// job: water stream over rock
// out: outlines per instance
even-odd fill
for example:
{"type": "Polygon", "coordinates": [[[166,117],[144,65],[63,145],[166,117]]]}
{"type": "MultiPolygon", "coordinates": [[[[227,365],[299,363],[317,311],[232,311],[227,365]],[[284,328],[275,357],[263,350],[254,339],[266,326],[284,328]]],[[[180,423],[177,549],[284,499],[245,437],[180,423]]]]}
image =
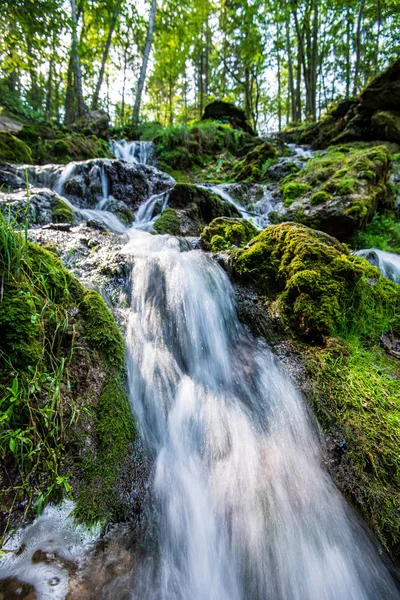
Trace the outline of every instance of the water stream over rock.
{"type": "MultiPolygon", "coordinates": [[[[175,181],[152,167],[118,159],[73,163],[64,168],[44,167],[30,172],[30,178],[56,190],[82,219],[102,219],[109,229],[129,236],[120,253],[131,270],[126,338],[130,396],[144,442],[154,460],[153,499],[158,531],[156,551],[137,558],[125,596],[116,588],[111,596],[98,591],[94,597],[167,600],[391,600],[400,597],[372,542],[322,467],[319,446],[306,404],[291,380],[265,343],[253,338],[237,319],[232,285],[223,269],[201,250],[192,250],[175,237],[150,235],[157,205],[157,214],[168,205],[168,191],[175,181]],[[120,192],[135,213],[135,225],[128,229],[114,213],[105,210],[120,192]],[[133,201],[132,172],[147,183],[133,201]]],[[[0,579],[11,575],[35,587],[37,599],[66,598],[68,570],[62,561],[81,562],[87,543],[72,536],[64,523],[55,548],[46,542],[34,545],[34,551],[55,552],[61,563],[56,574],[43,571],[43,562],[34,567],[30,550],[0,563],[0,579]]],[[[244,217],[253,220],[260,229],[268,223],[268,213],[273,205],[268,188],[261,187],[261,196],[250,211],[235,198],[227,184],[210,188],[236,206],[244,217]]],[[[47,526],[42,517],[23,532],[23,539],[34,539],[34,532],[47,526]]],[[[50,535],[61,528],[52,521],[50,535]]]]}

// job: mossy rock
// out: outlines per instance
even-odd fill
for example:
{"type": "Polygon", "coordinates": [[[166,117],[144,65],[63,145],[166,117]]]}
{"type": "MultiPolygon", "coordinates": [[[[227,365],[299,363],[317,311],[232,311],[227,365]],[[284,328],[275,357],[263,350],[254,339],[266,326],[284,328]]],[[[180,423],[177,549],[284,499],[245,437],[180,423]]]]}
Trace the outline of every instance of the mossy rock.
{"type": "Polygon", "coordinates": [[[276,149],[272,144],[265,142],[255,148],[244,157],[241,161],[237,162],[232,171],[232,176],[235,181],[258,182],[262,181],[267,169],[277,157],[278,153],[276,149]]]}
{"type": "Polygon", "coordinates": [[[201,241],[205,249],[214,252],[218,252],[231,249],[234,247],[244,247],[250,240],[256,236],[259,232],[250,222],[244,219],[236,219],[223,217],[219,217],[211,222],[210,224],[204,228],[201,234],[201,241]]]}
{"type": "Polygon", "coordinates": [[[97,292],[85,289],[63,266],[55,254],[33,244],[26,245],[24,236],[14,231],[1,219],[0,266],[4,274],[0,312],[0,389],[4,419],[0,424],[0,451],[2,458],[0,476],[5,483],[0,493],[0,513],[5,523],[11,512],[11,522],[17,524],[24,516],[23,511],[26,506],[30,518],[48,502],[58,502],[66,494],[76,499],[76,513],[79,519],[89,523],[98,520],[105,522],[128,519],[131,508],[121,473],[129,467],[137,434],[125,387],[124,345],[121,333],[105,302],[97,292]],[[13,502],[17,489],[17,502],[13,502]]]}
{"type": "Polygon", "coordinates": [[[0,131],[0,161],[15,163],[32,164],[32,155],[29,148],[25,142],[8,132],[0,131]]]}
{"type": "Polygon", "coordinates": [[[37,157],[40,164],[53,163],[62,164],[73,161],[87,160],[93,158],[107,158],[112,156],[108,143],[104,140],[92,135],[85,136],[81,134],[72,133],[65,134],[60,134],[57,139],[50,139],[40,140],[37,146],[36,151],[37,157]]]}
{"type": "Polygon", "coordinates": [[[180,234],[180,220],[175,210],[171,208],[166,208],[157,219],[154,224],[154,230],[159,234],[167,234],[171,235],[176,236],[180,234]]]}
{"type": "Polygon", "coordinates": [[[295,175],[289,175],[282,185],[284,210],[279,213],[279,220],[284,221],[296,221],[326,232],[342,240],[348,240],[359,230],[366,227],[376,212],[394,208],[394,200],[388,181],[392,163],[391,156],[385,146],[377,146],[372,148],[353,148],[346,147],[332,148],[328,152],[309,161],[301,171],[295,175]]]}
{"type": "Polygon", "coordinates": [[[68,223],[73,224],[75,221],[75,215],[72,209],[65,201],[56,196],[52,202],[52,223],[68,223]]]}
{"type": "Polygon", "coordinates": [[[250,241],[246,248],[233,251],[230,261],[235,277],[254,285],[258,291],[278,301],[289,325],[303,338],[321,342],[326,335],[336,335],[353,327],[355,318],[369,335],[380,335],[384,329],[400,327],[400,288],[380,275],[379,271],[364,260],[351,255],[347,247],[325,233],[291,223],[285,223],[280,225],[270,226],[250,241]]]}
{"type": "Polygon", "coordinates": [[[175,210],[180,220],[180,230],[183,235],[199,235],[205,226],[218,217],[224,216],[231,217],[240,217],[238,210],[230,203],[222,200],[213,192],[205,188],[195,185],[179,183],[175,185],[169,194],[169,207],[175,210]]]}
{"type": "Polygon", "coordinates": [[[371,121],[373,129],[379,139],[383,139],[400,144],[400,112],[382,111],[377,111],[372,117],[371,121]]]}

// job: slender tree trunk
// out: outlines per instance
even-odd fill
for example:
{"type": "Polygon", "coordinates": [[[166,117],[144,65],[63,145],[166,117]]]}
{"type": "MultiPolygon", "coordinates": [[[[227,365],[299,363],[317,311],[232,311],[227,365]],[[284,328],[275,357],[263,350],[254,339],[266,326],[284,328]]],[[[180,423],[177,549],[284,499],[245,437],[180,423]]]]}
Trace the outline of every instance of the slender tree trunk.
{"type": "Polygon", "coordinates": [[[71,0],[72,22],[72,46],[71,51],[73,59],[74,77],[74,83],[76,98],[76,109],[78,118],[82,117],[85,111],[83,99],[81,67],[80,62],[77,33],[78,23],[76,11],[76,0],[71,0]]]}
{"type": "Polygon", "coordinates": [[[74,68],[73,61],[73,56],[71,52],[69,59],[67,73],[67,86],[65,100],[65,113],[64,120],[65,124],[69,124],[73,122],[75,114],[74,107],[74,102],[73,75],[74,68]]]}
{"type": "Polygon", "coordinates": [[[53,44],[52,54],[50,59],[48,77],[47,91],[46,102],[46,108],[45,110],[47,119],[50,119],[52,115],[51,109],[52,107],[52,89],[54,62],[54,46],[53,44]]]}
{"type": "Polygon", "coordinates": [[[102,58],[102,61],[98,79],[92,101],[91,109],[96,110],[98,106],[99,96],[101,87],[103,80],[106,63],[108,56],[113,34],[119,15],[121,7],[122,0],[117,0],[111,20],[106,42],[102,58]]]}
{"type": "Polygon", "coordinates": [[[280,58],[279,47],[277,50],[277,64],[278,70],[277,74],[278,82],[278,130],[281,131],[282,127],[282,118],[281,97],[281,71],[280,58]]]}
{"type": "Polygon", "coordinates": [[[350,97],[350,90],[351,68],[351,59],[350,55],[351,51],[351,30],[350,15],[350,11],[351,10],[347,9],[346,22],[346,98],[350,97]]]}
{"type": "Polygon", "coordinates": [[[378,75],[377,74],[379,70],[379,63],[380,41],[381,25],[382,17],[381,8],[381,4],[380,0],[377,0],[377,13],[378,27],[376,39],[375,61],[374,68],[374,75],[378,75]]]}
{"type": "Polygon", "coordinates": [[[301,122],[302,118],[301,94],[301,74],[302,69],[301,56],[300,43],[298,39],[297,65],[296,80],[296,100],[295,104],[296,108],[296,113],[295,122],[301,122]]]}
{"type": "Polygon", "coordinates": [[[292,14],[293,14],[298,42],[299,57],[303,70],[304,80],[306,91],[306,115],[308,118],[310,109],[312,105],[312,99],[310,87],[309,76],[306,60],[305,54],[304,37],[301,31],[297,13],[297,8],[296,3],[292,0],[292,14]]]}
{"type": "Polygon", "coordinates": [[[310,80],[311,112],[310,116],[314,121],[316,118],[316,106],[317,84],[317,77],[318,55],[318,29],[319,21],[318,6],[319,0],[314,0],[314,15],[313,19],[312,42],[311,60],[310,73],[310,80]]]}
{"type": "Polygon", "coordinates": [[[354,96],[357,92],[359,83],[359,75],[361,56],[361,44],[362,24],[365,4],[365,0],[361,0],[360,5],[357,22],[356,39],[356,55],[355,68],[354,79],[353,92],[354,96]]]}
{"type": "Polygon", "coordinates": [[[296,121],[296,102],[294,86],[293,65],[291,48],[290,37],[290,24],[289,15],[290,14],[286,13],[286,21],[285,25],[286,31],[286,45],[288,60],[288,90],[290,102],[290,113],[292,121],[296,121]]]}
{"type": "Polygon", "coordinates": [[[133,115],[136,120],[139,118],[142,95],[146,76],[147,68],[148,61],[152,44],[153,35],[154,27],[157,5],[157,0],[152,0],[151,8],[150,11],[148,28],[144,53],[138,84],[134,107],[133,115]]]}
{"type": "Polygon", "coordinates": [[[124,126],[125,120],[125,100],[126,80],[127,62],[128,44],[126,44],[124,48],[124,56],[123,77],[122,99],[121,104],[121,122],[122,126],[124,126]]]}

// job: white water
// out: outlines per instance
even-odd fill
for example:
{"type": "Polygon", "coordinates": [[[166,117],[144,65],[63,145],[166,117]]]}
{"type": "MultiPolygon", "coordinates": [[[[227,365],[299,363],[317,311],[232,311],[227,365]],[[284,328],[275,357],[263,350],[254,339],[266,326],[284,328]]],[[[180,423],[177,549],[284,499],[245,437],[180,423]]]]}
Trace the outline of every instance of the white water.
{"type": "Polygon", "coordinates": [[[100,534],[101,527],[89,529],[77,524],[71,515],[75,505],[70,501],[65,501],[57,507],[48,506],[37,520],[30,526],[16,533],[3,547],[4,554],[0,556],[0,579],[13,577],[26,584],[34,586],[38,600],[64,600],[68,591],[68,581],[69,577],[66,565],[71,562],[77,564],[83,560],[85,555],[93,546],[100,534]],[[37,562],[34,556],[37,551],[47,554],[47,559],[37,562]]]}
{"type": "Polygon", "coordinates": [[[127,339],[130,394],[145,442],[155,457],[154,495],[158,504],[160,523],[158,560],[141,565],[133,591],[133,599],[172,600],[360,600],[394,599],[398,596],[376,552],[321,465],[321,457],[303,400],[285,373],[276,363],[269,349],[248,335],[237,320],[232,288],[224,271],[200,251],[180,252],[177,238],[133,231],[125,252],[132,257],[132,300],[127,339]]]}
{"type": "Polygon", "coordinates": [[[263,197],[253,206],[253,210],[250,211],[237,201],[230,192],[230,188],[236,184],[217,184],[215,185],[209,185],[199,186],[210,190],[220,197],[221,199],[230,203],[239,211],[241,217],[249,221],[258,229],[263,230],[269,223],[268,214],[273,208],[269,191],[267,190],[266,186],[263,186],[263,197]]]}
{"type": "Polygon", "coordinates": [[[372,248],[373,249],[366,249],[360,250],[355,253],[356,255],[366,259],[374,266],[378,267],[383,276],[388,278],[396,283],[400,283],[400,255],[372,248]]]}
{"type": "Polygon", "coordinates": [[[154,146],[152,142],[136,141],[128,141],[124,140],[118,141],[113,140],[111,143],[111,147],[116,157],[116,158],[123,159],[129,162],[135,162],[143,164],[150,164],[154,151],[154,146]]]}

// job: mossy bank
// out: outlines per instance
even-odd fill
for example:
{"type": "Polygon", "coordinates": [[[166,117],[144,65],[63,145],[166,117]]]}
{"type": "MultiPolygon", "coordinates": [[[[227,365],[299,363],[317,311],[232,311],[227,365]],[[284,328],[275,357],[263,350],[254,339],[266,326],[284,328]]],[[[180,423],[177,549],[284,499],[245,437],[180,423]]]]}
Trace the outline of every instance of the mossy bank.
{"type": "Polygon", "coordinates": [[[0,225],[1,298],[0,303],[0,383],[2,418],[0,425],[0,451],[2,456],[0,498],[2,521],[7,531],[33,516],[49,501],[60,501],[65,495],[76,499],[76,516],[84,522],[127,520],[132,509],[130,502],[135,471],[132,466],[130,478],[123,476],[132,460],[137,437],[136,426],[131,413],[125,387],[124,344],[120,331],[105,302],[96,291],[86,289],[66,270],[54,254],[26,241],[24,235],[14,231],[2,218],[0,225]]]}

